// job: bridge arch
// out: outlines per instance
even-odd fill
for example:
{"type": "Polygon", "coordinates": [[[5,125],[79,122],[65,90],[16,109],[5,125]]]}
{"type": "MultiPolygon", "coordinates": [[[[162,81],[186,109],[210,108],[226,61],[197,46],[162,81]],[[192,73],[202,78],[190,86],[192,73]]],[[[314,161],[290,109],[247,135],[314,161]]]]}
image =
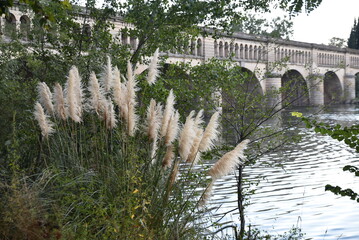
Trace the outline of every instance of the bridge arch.
{"type": "Polygon", "coordinates": [[[199,39],[197,41],[197,56],[203,56],[203,48],[202,41],[203,40],[199,39]]]}
{"type": "Polygon", "coordinates": [[[25,40],[27,40],[29,36],[30,32],[30,22],[31,22],[29,17],[26,15],[22,15],[20,18],[20,29],[21,37],[25,40]]]}
{"type": "Polygon", "coordinates": [[[355,98],[359,98],[359,73],[358,71],[355,75],[355,98]]]}
{"type": "Polygon", "coordinates": [[[283,105],[300,106],[308,106],[309,104],[309,96],[308,85],[305,79],[299,71],[292,69],[284,73],[282,77],[281,78],[281,85],[282,101],[283,105]]]}
{"type": "Polygon", "coordinates": [[[326,104],[337,103],[341,101],[343,97],[343,89],[340,81],[336,73],[332,71],[328,71],[324,76],[323,82],[324,88],[324,104],[326,104]]]}
{"type": "Polygon", "coordinates": [[[223,57],[224,55],[223,54],[224,48],[223,43],[221,40],[219,43],[219,57],[223,57]]]}
{"type": "Polygon", "coordinates": [[[14,36],[12,35],[16,33],[16,21],[17,21],[15,16],[12,13],[8,13],[10,14],[6,16],[5,19],[4,23],[5,27],[4,31],[5,35],[9,37],[14,36]]]}

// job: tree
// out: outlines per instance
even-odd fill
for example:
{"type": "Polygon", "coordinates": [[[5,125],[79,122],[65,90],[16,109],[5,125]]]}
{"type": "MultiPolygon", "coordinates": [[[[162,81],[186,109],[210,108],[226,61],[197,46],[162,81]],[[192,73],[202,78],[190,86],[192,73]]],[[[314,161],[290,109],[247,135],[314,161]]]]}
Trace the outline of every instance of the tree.
{"type": "Polygon", "coordinates": [[[346,40],[341,38],[336,37],[332,37],[329,41],[328,45],[331,46],[342,48],[345,48],[346,46],[346,40]]]}
{"type": "Polygon", "coordinates": [[[250,15],[245,16],[243,20],[240,24],[233,27],[233,31],[237,31],[255,35],[261,35],[270,37],[275,38],[280,38],[289,40],[293,33],[293,22],[285,17],[282,19],[281,17],[277,17],[269,21],[265,18],[261,18],[252,14],[248,14],[250,15]]]}
{"type": "Polygon", "coordinates": [[[287,10],[290,14],[294,15],[305,10],[309,12],[316,8],[320,4],[322,0],[281,0],[249,1],[243,0],[239,1],[225,0],[198,1],[186,0],[166,1],[158,0],[153,1],[135,0],[130,0],[120,4],[116,1],[110,1],[114,7],[115,11],[119,11],[125,21],[133,24],[135,29],[126,28],[122,33],[138,38],[140,42],[131,59],[132,62],[136,62],[142,55],[148,55],[158,47],[163,51],[171,50],[175,47],[179,51],[185,52],[190,38],[199,34],[208,34],[205,28],[212,28],[216,29],[215,35],[220,31],[229,32],[233,31],[232,27],[241,23],[247,10],[252,10],[266,12],[270,11],[270,6],[272,6],[287,10]]]}
{"type": "MultiPolygon", "coordinates": [[[[351,30],[350,36],[348,40],[348,48],[357,49],[359,49],[359,25],[356,19],[354,19],[354,24],[351,30]]],[[[359,18],[358,19],[359,21],[359,18]]]]}
{"type": "MultiPolygon", "coordinates": [[[[283,128],[278,124],[269,124],[269,122],[278,120],[280,111],[307,99],[308,95],[308,89],[303,89],[300,83],[301,79],[294,76],[279,89],[268,89],[264,93],[261,87],[261,83],[264,79],[256,79],[260,72],[252,72],[247,69],[236,66],[233,62],[213,59],[204,64],[193,67],[185,66],[183,70],[187,75],[176,75],[178,66],[173,67],[174,72],[168,71],[165,76],[164,80],[169,87],[175,89],[176,95],[183,97],[177,101],[180,109],[184,110],[197,105],[197,110],[203,108],[207,110],[207,112],[221,110],[222,128],[222,139],[226,140],[223,149],[231,149],[236,145],[250,138],[250,149],[247,153],[247,159],[240,159],[244,163],[236,168],[238,203],[238,208],[240,220],[240,230],[238,235],[238,239],[243,239],[245,235],[245,203],[248,196],[243,185],[245,179],[243,175],[244,168],[253,165],[259,157],[266,153],[278,149],[285,144],[292,142],[297,137],[287,131],[291,126],[283,128]],[[277,99],[277,101],[272,101],[272,99],[277,99]]],[[[268,72],[275,72],[280,68],[286,68],[286,63],[277,63],[277,65],[268,66],[268,72]]],[[[219,153],[222,149],[217,149],[219,153]]]]}

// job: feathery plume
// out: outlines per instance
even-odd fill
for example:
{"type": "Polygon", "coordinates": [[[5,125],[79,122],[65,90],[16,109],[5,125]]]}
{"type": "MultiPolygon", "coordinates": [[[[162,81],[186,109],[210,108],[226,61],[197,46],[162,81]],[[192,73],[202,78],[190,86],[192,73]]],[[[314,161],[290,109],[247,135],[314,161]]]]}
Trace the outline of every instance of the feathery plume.
{"type": "Polygon", "coordinates": [[[135,132],[137,127],[138,117],[135,112],[135,107],[133,103],[131,101],[128,106],[128,122],[127,120],[128,128],[128,132],[129,136],[134,136],[135,132]]]}
{"type": "Polygon", "coordinates": [[[155,52],[149,65],[149,69],[147,78],[147,82],[151,85],[154,84],[158,75],[158,61],[159,49],[157,48],[155,52]]]}
{"type": "Polygon", "coordinates": [[[162,167],[165,169],[171,166],[173,160],[175,156],[174,156],[173,145],[168,145],[170,146],[167,146],[165,155],[162,162],[162,167]]]}
{"type": "Polygon", "coordinates": [[[126,86],[127,88],[127,105],[128,111],[127,113],[128,115],[126,120],[128,129],[128,133],[130,136],[134,136],[135,130],[136,132],[137,126],[138,116],[136,115],[135,110],[136,104],[137,106],[136,100],[137,82],[134,75],[133,74],[132,67],[130,62],[128,62],[127,67],[127,75],[128,77],[126,86]]]}
{"type": "Polygon", "coordinates": [[[108,129],[112,129],[116,127],[117,125],[117,120],[115,116],[114,106],[111,100],[109,99],[106,100],[105,109],[106,107],[105,114],[105,120],[106,126],[108,129]]]}
{"type": "Polygon", "coordinates": [[[202,108],[197,114],[195,120],[195,124],[197,128],[200,128],[201,126],[204,122],[203,118],[203,114],[204,110],[202,108]]]}
{"type": "Polygon", "coordinates": [[[195,137],[196,132],[195,131],[195,122],[193,118],[194,112],[195,111],[191,111],[191,113],[187,116],[186,121],[182,129],[179,139],[179,153],[182,159],[183,160],[187,160],[189,154],[195,137]]]}
{"type": "Polygon", "coordinates": [[[103,110],[104,106],[103,107],[104,103],[102,100],[104,99],[103,93],[103,89],[100,86],[96,76],[94,72],[91,72],[89,81],[88,90],[90,94],[89,104],[89,108],[93,110],[98,114],[103,110]]]}
{"type": "Polygon", "coordinates": [[[116,65],[113,72],[113,98],[116,104],[119,106],[122,104],[122,100],[123,96],[122,90],[121,75],[119,70],[116,65]]]}
{"type": "Polygon", "coordinates": [[[63,119],[61,120],[66,120],[67,116],[66,113],[65,102],[62,87],[59,83],[55,83],[54,92],[54,110],[57,117],[63,119]]]}
{"type": "Polygon", "coordinates": [[[82,97],[78,95],[82,95],[81,87],[81,83],[79,83],[77,75],[77,69],[74,65],[69,72],[69,74],[65,89],[66,97],[66,103],[68,111],[68,114],[73,121],[77,122],[81,122],[82,103],[81,105],[82,97]]]}
{"type": "Polygon", "coordinates": [[[192,162],[194,166],[195,165],[196,165],[201,158],[201,153],[199,150],[199,145],[201,141],[203,134],[203,129],[201,128],[197,128],[196,132],[196,136],[195,137],[191,148],[190,153],[187,159],[187,162],[192,162]]]}
{"type": "Polygon", "coordinates": [[[111,60],[110,56],[107,56],[107,61],[105,67],[104,65],[104,70],[102,75],[101,82],[103,86],[105,93],[109,93],[112,86],[113,76],[112,69],[111,60]]]}
{"type": "Polygon", "coordinates": [[[145,129],[146,133],[149,138],[150,141],[156,141],[157,139],[158,133],[160,126],[162,110],[162,106],[159,104],[156,105],[156,101],[153,99],[151,99],[150,104],[147,109],[147,119],[145,129]]]}
{"type": "Polygon", "coordinates": [[[46,138],[51,134],[54,132],[53,125],[53,123],[48,119],[48,115],[45,114],[43,108],[39,102],[36,102],[35,107],[34,117],[38,122],[41,130],[42,136],[46,138]]]}
{"type": "Polygon", "coordinates": [[[76,66],[72,66],[71,70],[69,71],[73,71],[74,75],[74,79],[75,83],[74,85],[75,89],[75,96],[77,100],[78,110],[79,114],[78,112],[80,119],[82,116],[83,105],[82,107],[83,100],[83,95],[84,97],[83,90],[84,92],[82,83],[80,75],[78,70],[76,66]]]}
{"type": "Polygon", "coordinates": [[[127,63],[127,81],[134,81],[134,77],[132,65],[129,60],[127,63]]]}
{"type": "Polygon", "coordinates": [[[211,198],[213,189],[214,181],[212,180],[203,193],[199,201],[199,205],[200,207],[205,205],[208,201],[211,198]]]}
{"type": "Polygon", "coordinates": [[[171,117],[169,122],[168,125],[167,132],[165,138],[165,145],[167,146],[171,145],[173,141],[177,138],[179,130],[179,114],[177,110],[171,117]]]}
{"type": "Polygon", "coordinates": [[[209,171],[209,175],[215,180],[220,178],[230,173],[238,164],[242,164],[242,162],[240,162],[240,158],[244,159],[244,150],[249,142],[248,138],[247,140],[244,140],[240,143],[231,151],[225,154],[213,165],[209,171]]]}
{"type": "Polygon", "coordinates": [[[203,134],[202,140],[201,141],[199,145],[199,151],[202,152],[208,151],[211,150],[214,145],[213,141],[214,142],[217,139],[218,135],[218,129],[219,125],[218,120],[219,116],[219,112],[217,112],[212,115],[212,116],[203,134]]]}
{"type": "Polygon", "coordinates": [[[128,106],[127,101],[128,97],[127,88],[127,83],[121,83],[121,92],[122,94],[118,100],[119,108],[120,106],[120,115],[127,123],[128,117],[128,106]]]}
{"type": "Polygon", "coordinates": [[[45,82],[39,82],[37,86],[37,87],[39,98],[40,103],[43,105],[47,113],[52,115],[54,112],[54,107],[52,101],[52,94],[49,88],[45,82]]]}
{"type": "Polygon", "coordinates": [[[175,97],[173,93],[173,90],[171,89],[166,101],[166,104],[162,120],[161,136],[164,137],[166,136],[169,121],[171,117],[174,112],[175,97]]]}
{"type": "Polygon", "coordinates": [[[203,130],[201,125],[203,124],[203,109],[201,109],[197,114],[197,115],[194,121],[194,127],[195,135],[194,139],[190,152],[186,161],[187,162],[192,162],[194,166],[200,159],[200,152],[198,151],[199,145],[203,135],[203,130]]]}

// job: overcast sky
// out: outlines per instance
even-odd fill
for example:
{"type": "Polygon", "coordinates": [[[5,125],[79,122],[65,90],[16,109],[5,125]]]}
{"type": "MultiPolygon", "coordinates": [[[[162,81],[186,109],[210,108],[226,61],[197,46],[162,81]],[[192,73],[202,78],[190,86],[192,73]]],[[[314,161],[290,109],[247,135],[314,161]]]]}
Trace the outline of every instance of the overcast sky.
{"type": "Polygon", "coordinates": [[[293,19],[294,26],[294,32],[292,40],[294,40],[312,43],[327,44],[330,38],[335,37],[343,38],[347,40],[354,22],[354,18],[359,18],[359,0],[323,0],[320,6],[309,14],[301,14],[293,19]]]}

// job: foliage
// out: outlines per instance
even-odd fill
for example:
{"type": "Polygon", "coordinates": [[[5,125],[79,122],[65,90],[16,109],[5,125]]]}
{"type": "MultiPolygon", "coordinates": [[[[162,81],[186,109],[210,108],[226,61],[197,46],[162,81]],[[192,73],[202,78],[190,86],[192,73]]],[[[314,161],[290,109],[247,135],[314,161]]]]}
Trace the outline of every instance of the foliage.
{"type": "Polygon", "coordinates": [[[283,19],[280,17],[275,18],[269,21],[265,18],[260,18],[255,15],[249,14],[244,17],[244,19],[240,24],[233,27],[233,31],[237,31],[242,32],[249,34],[260,35],[266,36],[274,38],[280,38],[289,40],[293,33],[293,22],[285,17],[283,19]]]}
{"type": "MultiPolygon", "coordinates": [[[[55,21],[55,14],[56,16],[54,9],[51,9],[46,6],[43,1],[37,0],[21,0],[17,1],[11,0],[5,0],[0,2],[0,15],[1,17],[4,13],[6,17],[10,13],[9,8],[13,7],[17,5],[25,4],[30,7],[33,12],[39,17],[41,25],[45,26],[49,23],[55,21]]],[[[52,2],[56,2],[60,8],[61,9],[69,9],[72,7],[69,0],[52,0],[52,2]]]]}
{"type": "MultiPolygon", "coordinates": [[[[187,65],[177,66],[165,66],[164,85],[175,90],[176,94],[184,97],[178,100],[179,109],[187,113],[191,107],[195,106],[199,109],[203,108],[208,110],[208,112],[221,110],[222,124],[222,139],[231,147],[241,142],[245,139],[251,139],[251,148],[248,152],[243,166],[239,166],[237,175],[238,185],[238,198],[241,221],[240,239],[244,238],[244,202],[246,198],[242,184],[244,180],[242,175],[244,167],[254,164],[259,157],[270,151],[274,151],[283,145],[293,141],[299,137],[285,132],[290,126],[284,128],[277,124],[272,123],[280,117],[278,113],[284,108],[294,105],[307,97],[308,90],[302,89],[302,84],[293,84],[300,80],[295,77],[285,84],[279,89],[267,89],[264,94],[261,85],[263,79],[257,79],[257,76],[263,76],[260,71],[256,72],[252,72],[247,69],[236,66],[233,62],[214,59],[212,59],[205,63],[192,67],[187,65]]],[[[273,68],[285,68],[285,62],[276,64],[273,68]]],[[[268,71],[274,70],[268,68],[268,71]]]]}
{"type": "MultiPolygon", "coordinates": [[[[330,136],[330,137],[339,141],[343,141],[347,146],[356,150],[356,152],[359,152],[359,125],[353,125],[349,127],[344,126],[344,127],[338,124],[334,126],[321,122],[317,122],[316,120],[302,116],[302,113],[293,112],[292,115],[300,118],[305,123],[307,128],[313,128],[316,133],[321,133],[321,134],[330,136]]],[[[343,189],[339,186],[333,186],[328,183],[325,187],[325,191],[330,191],[338,195],[345,196],[349,196],[353,200],[359,201],[358,193],[355,192],[351,189],[343,189]]],[[[343,169],[343,171],[348,171],[355,174],[355,176],[359,176],[359,171],[357,167],[349,165],[346,165],[343,169]]]]}
{"type": "Polygon", "coordinates": [[[329,41],[328,45],[331,46],[342,48],[345,48],[346,46],[347,41],[344,39],[336,37],[332,37],[329,41]]]}
{"type": "MultiPolygon", "coordinates": [[[[82,122],[74,122],[71,110],[72,102],[66,102],[68,119],[61,119],[60,115],[52,114],[43,118],[51,119],[52,123],[39,121],[41,132],[37,125],[38,139],[30,144],[38,151],[37,156],[22,160],[17,154],[21,147],[16,140],[18,135],[14,128],[14,139],[9,150],[8,159],[1,166],[0,176],[3,181],[0,186],[1,215],[5,217],[0,220],[0,238],[5,239],[23,238],[32,239],[115,239],[119,238],[134,239],[191,239],[200,238],[204,232],[201,217],[207,208],[198,208],[202,193],[198,188],[206,189],[208,183],[207,170],[203,165],[195,169],[196,163],[180,163],[179,155],[182,142],[166,142],[168,135],[158,139],[151,139],[145,126],[150,124],[147,116],[138,116],[137,131],[131,137],[130,128],[130,119],[121,114],[117,126],[113,125],[112,118],[118,118],[106,108],[101,107],[97,112],[93,101],[88,101],[95,96],[90,87],[89,91],[83,92],[87,100],[82,102],[87,108],[83,109],[82,122]],[[174,152],[167,167],[164,163],[171,143],[174,152]],[[47,124],[54,130],[44,134],[43,124],[47,124]],[[20,168],[21,161],[29,161],[30,168],[20,168]]],[[[128,92],[123,94],[128,98],[130,91],[136,91],[135,86],[130,87],[131,80],[124,82],[128,92]]],[[[112,91],[105,94],[106,101],[113,105],[112,91]]],[[[118,105],[116,109],[116,116],[124,106],[118,105]]],[[[71,86],[72,71],[66,86],[71,86]]],[[[128,109],[133,100],[127,99],[128,109]]],[[[70,88],[65,91],[68,97],[71,93],[70,88]]],[[[148,95],[138,97],[143,99],[148,95]]],[[[36,109],[35,116],[39,114],[36,109]]]]}
{"type": "MultiPolygon", "coordinates": [[[[291,14],[295,15],[303,10],[310,12],[320,4],[322,0],[282,0],[248,1],[216,0],[206,1],[191,1],[187,0],[167,1],[155,0],[157,1],[130,0],[122,4],[115,1],[110,1],[109,5],[114,6],[115,11],[119,11],[125,21],[133,24],[136,29],[128,28],[124,29],[122,33],[139,39],[139,43],[131,59],[132,63],[138,61],[141,55],[147,55],[152,52],[158,47],[163,51],[173,50],[174,49],[181,53],[186,52],[189,46],[188,41],[200,34],[207,35],[209,28],[214,30],[214,35],[220,32],[233,32],[232,27],[241,23],[246,11],[251,10],[269,12],[271,7],[275,7],[288,10],[291,14]]],[[[274,28],[273,33],[276,37],[282,34],[278,31],[284,30],[277,21],[273,21],[274,28]]],[[[290,27],[290,22],[284,21],[285,27],[290,27]]]]}
{"type": "Polygon", "coordinates": [[[357,49],[359,49],[359,25],[356,19],[354,19],[354,23],[352,28],[351,31],[350,35],[348,39],[348,48],[357,49]]]}

